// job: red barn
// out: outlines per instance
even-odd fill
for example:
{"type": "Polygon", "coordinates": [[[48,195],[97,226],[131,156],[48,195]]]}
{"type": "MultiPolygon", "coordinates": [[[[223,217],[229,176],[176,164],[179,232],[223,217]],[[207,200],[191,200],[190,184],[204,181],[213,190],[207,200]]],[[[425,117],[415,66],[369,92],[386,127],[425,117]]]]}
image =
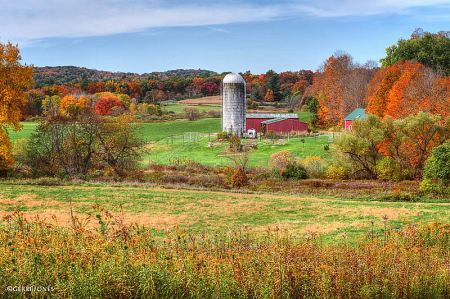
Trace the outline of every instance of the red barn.
{"type": "Polygon", "coordinates": [[[365,114],[365,109],[361,108],[357,108],[352,112],[345,118],[344,119],[344,125],[345,131],[350,131],[352,130],[353,120],[358,119],[360,119],[359,120],[367,117],[366,112],[365,114]]]}
{"type": "Polygon", "coordinates": [[[293,113],[248,113],[246,116],[246,129],[254,129],[258,132],[266,132],[270,130],[274,131],[278,133],[286,133],[290,131],[308,131],[308,123],[300,122],[297,114],[293,113]]]}

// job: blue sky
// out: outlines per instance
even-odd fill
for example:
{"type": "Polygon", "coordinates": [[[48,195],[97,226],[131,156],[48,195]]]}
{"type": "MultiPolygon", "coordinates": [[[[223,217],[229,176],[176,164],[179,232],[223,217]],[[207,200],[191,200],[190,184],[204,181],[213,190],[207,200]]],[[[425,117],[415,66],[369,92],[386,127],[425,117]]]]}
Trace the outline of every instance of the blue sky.
{"type": "Polygon", "coordinates": [[[262,73],[272,69],[278,72],[292,70],[309,69],[314,70],[337,50],[342,50],[353,56],[356,61],[363,63],[369,60],[377,60],[385,55],[385,49],[396,43],[399,38],[408,38],[415,28],[421,27],[426,31],[450,30],[450,1],[438,0],[360,1],[352,0],[340,1],[320,0],[314,1],[292,0],[270,1],[264,0],[254,1],[172,0],[168,1],[152,0],[141,1],[133,0],[0,0],[0,42],[10,41],[19,44],[23,62],[37,66],[73,65],[109,71],[120,71],[141,73],[181,68],[208,69],[220,72],[224,71],[262,73]]]}

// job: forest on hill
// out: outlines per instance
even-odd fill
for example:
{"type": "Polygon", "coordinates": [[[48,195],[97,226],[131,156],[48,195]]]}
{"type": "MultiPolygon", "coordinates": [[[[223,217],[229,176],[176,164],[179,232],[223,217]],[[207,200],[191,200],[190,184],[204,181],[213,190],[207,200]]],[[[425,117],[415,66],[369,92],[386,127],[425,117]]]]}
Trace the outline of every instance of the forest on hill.
{"type": "Polygon", "coordinates": [[[182,69],[170,70],[163,72],[154,72],[141,74],[128,72],[114,72],[104,71],[74,66],[47,66],[43,67],[34,67],[33,78],[37,88],[47,85],[60,84],[75,84],[80,83],[83,78],[92,81],[112,80],[133,79],[146,79],[150,78],[157,79],[165,79],[176,76],[181,77],[209,77],[218,75],[215,71],[206,70],[182,69]]]}

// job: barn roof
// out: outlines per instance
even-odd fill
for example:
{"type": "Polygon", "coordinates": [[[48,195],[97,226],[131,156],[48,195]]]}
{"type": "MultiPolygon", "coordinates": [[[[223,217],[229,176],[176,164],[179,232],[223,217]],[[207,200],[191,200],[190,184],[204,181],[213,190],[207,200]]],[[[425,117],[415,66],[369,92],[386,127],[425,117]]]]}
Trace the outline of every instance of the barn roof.
{"type": "Polygon", "coordinates": [[[295,113],[247,113],[246,116],[246,118],[267,118],[274,119],[279,118],[281,119],[294,118],[298,119],[300,117],[295,113]]]}
{"type": "Polygon", "coordinates": [[[261,124],[269,124],[285,120],[288,118],[273,118],[275,119],[265,120],[267,121],[262,121],[261,124]]]}
{"type": "Polygon", "coordinates": [[[346,117],[345,116],[344,120],[351,120],[358,119],[362,119],[367,117],[367,114],[365,113],[365,109],[361,108],[357,108],[346,117]]]}

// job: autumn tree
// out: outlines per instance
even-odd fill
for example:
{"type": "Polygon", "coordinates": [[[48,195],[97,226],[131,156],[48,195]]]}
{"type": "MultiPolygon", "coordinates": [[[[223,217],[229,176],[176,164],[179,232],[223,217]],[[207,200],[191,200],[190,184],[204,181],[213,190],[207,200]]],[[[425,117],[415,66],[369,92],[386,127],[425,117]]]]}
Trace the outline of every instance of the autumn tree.
{"type": "Polygon", "coordinates": [[[72,116],[80,114],[86,107],[88,103],[88,99],[83,96],[82,95],[79,99],[71,95],[70,96],[66,96],[61,100],[60,107],[61,113],[68,116],[72,116]]]}
{"type": "Polygon", "coordinates": [[[23,106],[22,111],[22,116],[39,116],[43,114],[42,104],[45,98],[45,95],[41,92],[43,91],[32,89],[34,90],[29,90],[26,94],[27,101],[25,105],[23,106]]]}
{"type": "Polygon", "coordinates": [[[404,118],[412,114],[416,114],[420,111],[430,112],[432,114],[439,114],[446,119],[450,114],[449,108],[450,102],[450,78],[441,77],[430,68],[424,66],[419,63],[407,62],[399,62],[378,71],[369,87],[367,112],[375,114],[382,117],[389,115],[395,118],[404,118]]]}
{"type": "Polygon", "coordinates": [[[113,119],[102,118],[93,111],[87,110],[75,118],[59,115],[51,117],[37,127],[36,132],[32,134],[27,149],[27,163],[36,171],[52,175],[62,172],[69,174],[87,174],[90,170],[108,168],[112,170],[116,175],[125,176],[128,172],[138,169],[144,144],[140,125],[134,123],[130,115],[122,115],[113,119]]]}
{"type": "Polygon", "coordinates": [[[210,96],[214,95],[219,93],[220,90],[219,85],[214,82],[208,81],[202,85],[202,92],[207,95],[210,96]]]}
{"type": "Polygon", "coordinates": [[[96,103],[95,108],[98,114],[103,115],[108,115],[110,114],[113,107],[120,107],[124,109],[125,109],[123,103],[116,98],[111,96],[110,96],[103,98],[96,103]]]}
{"type": "Polygon", "coordinates": [[[274,100],[274,94],[272,90],[270,89],[269,88],[264,98],[265,100],[265,101],[269,102],[273,102],[274,100]]]}
{"type": "Polygon", "coordinates": [[[370,83],[376,71],[376,67],[373,62],[367,62],[364,66],[354,62],[352,57],[348,54],[341,52],[336,52],[328,59],[324,63],[315,74],[313,84],[306,92],[307,95],[311,95],[317,97],[320,102],[319,116],[321,124],[335,125],[341,123],[344,117],[357,108],[366,108],[367,102],[366,94],[370,83]]]}
{"type": "Polygon", "coordinates": [[[21,57],[19,53],[18,45],[14,46],[9,42],[5,44],[0,43],[0,169],[6,168],[14,163],[11,154],[12,147],[9,136],[8,130],[18,131],[22,129],[20,122],[21,114],[21,107],[26,105],[26,98],[24,90],[31,87],[33,83],[32,75],[33,67],[20,63],[21,57]]]}

